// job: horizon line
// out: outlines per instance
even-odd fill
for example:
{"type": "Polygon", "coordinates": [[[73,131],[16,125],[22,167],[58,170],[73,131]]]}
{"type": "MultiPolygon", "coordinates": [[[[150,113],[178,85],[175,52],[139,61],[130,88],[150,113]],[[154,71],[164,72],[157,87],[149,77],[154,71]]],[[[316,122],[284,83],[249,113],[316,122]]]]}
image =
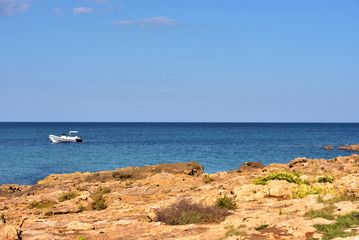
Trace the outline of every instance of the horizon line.
{"type": "Polygon", "coordinates": [[[339,122],[331,121],[326,122],[322,121],[271,121],[0,121],[0,123],[359,123],[359,122],[343,122],[337,121],[339,122]]]}

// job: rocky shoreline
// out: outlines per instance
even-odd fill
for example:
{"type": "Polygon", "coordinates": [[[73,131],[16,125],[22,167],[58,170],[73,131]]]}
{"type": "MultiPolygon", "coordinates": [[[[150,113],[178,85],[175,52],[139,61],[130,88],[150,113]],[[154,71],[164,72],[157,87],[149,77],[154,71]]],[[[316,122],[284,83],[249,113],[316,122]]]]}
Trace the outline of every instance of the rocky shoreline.
{"type": "MultiPolygon", "coordinates": [[[[6,185],[0,186],[0,239],[130,239],[256,239],[331,239],[315,224],[335,224],[340,217],[358,211],[359,201],[356,197],[359,185],[359,155],[354,155],[332,159],[315,159],[297,158],[287,164],[271,164],[264,166],[260,163],[245,163],[236,170],[211,174],[203,174],[203,167],[196,162],[192,162],[139,167],[132,167],[94,173],[80,173],[51,175],[31,186],[6,185]],[[222,197],[230,199],[236,206],[235,210],[230,210],[224,221],[202,224],[168,225],[156,220],[157,210],[172,206],[183,199],[205,206],[212,206],[222,197]],[[330,208],[333,218],[311,215],[314,211],[330,208]]],[[[347,239],[355,239],[357,226],[353,225],[344,230],[341,236],[347,239]]]]}
{"type": "MultiPolygon", "coordinates": [[[[344,150],[355,151],[359,152],[359,144],[355,145],[349,145],[341,146],[336,149],[340,150],[344,150]]],[[[326,150],[332,150],[335,148],[331,145],[328,145],[324,147],[326,150]]]]}

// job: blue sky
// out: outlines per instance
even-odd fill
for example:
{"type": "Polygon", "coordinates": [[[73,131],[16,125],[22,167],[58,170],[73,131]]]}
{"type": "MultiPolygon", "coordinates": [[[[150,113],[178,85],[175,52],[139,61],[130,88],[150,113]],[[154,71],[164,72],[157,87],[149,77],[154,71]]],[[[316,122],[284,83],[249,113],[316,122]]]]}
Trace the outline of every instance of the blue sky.
{"type": "Polygon", "coordinates": [[[303,0],[299,1],[277,0],[231,0],[225,1],[195,0],[0,0],[0,121],[135,121],[264,122],[359,122],[359,0],[303,0]]]}

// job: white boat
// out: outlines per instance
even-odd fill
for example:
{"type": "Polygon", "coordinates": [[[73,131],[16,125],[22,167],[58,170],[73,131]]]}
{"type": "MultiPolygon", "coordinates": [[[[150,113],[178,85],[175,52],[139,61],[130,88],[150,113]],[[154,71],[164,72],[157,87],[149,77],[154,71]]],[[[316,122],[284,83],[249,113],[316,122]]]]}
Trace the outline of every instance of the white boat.
{"type": "Polygon", "coordinates": [[[67,143],[78,142],[82,142],[83,140],[82,141],[81,137],[76,136],[72,136],[72,133],[78,133],[78,131],[69,131],[69,135],[67,136],[66,134],[62,134],[62,136],[49,135],[50,140],[54,143],[67,143]]]}

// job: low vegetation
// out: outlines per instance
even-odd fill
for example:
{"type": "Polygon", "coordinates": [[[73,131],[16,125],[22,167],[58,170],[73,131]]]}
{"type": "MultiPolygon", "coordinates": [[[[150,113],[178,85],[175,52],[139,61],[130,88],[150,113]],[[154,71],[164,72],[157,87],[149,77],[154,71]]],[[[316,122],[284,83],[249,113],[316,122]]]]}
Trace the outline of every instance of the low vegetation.
{"type": "Polygon", "coordinates": [[[317,203],[322,203],[328,205],[323,208],[318,210],[311,210],[305,213],[305,217],[313,218],[317,218],[319,217],[331,220],[336,220],[336,222],[331,224],[317,224],[313,226],[323,235],[323,240],[327,240],[332,239],[338,237],[344,237],[357,235],[357,232],[352,228],[357,228],[359,224],[359,212],[354,212],[342,216],[334,214],[336,208],[333,204],[344,201],[350,201],[354,202],[359,200],[358,196],[354,194],[343,194],[341,195],[337,195],[329,199],[325,200],[319,195],[317,199],[317,203]]]}
{"type": "Polygon", "coordinates": [[[228,225],[230,226],[226,226],[225,229],[227,229],[225,236],[227,239],[227,237],[236,236],[243,236],[247,234],[248,233],[242,230],[242,229],[246,227],[246,225],[240,225],[237,227],[232,226],[234,225],[228,225]]]}
{"type": "Polygon", "coordinates": [[[108,187],[105,187],[99,186],[95,193],[91,195],[91,197],[93,200],[90,205],[90,209],[95,210],[101,210],[106,209],[108,205],[106,203],[104,196],[104,194],[110,193],[111,191],[112,190],[108,187]]]}
{"type": "Polygon", "coordinates": [[[97,193],[103,194],[106,194],[111,192],[111,189],[108,187],[104,187],[100,186],[99,188],[98,186],[97,193]]]}
{"type": "Polygon", "coordinates": [[[131,186],[135,183],[132,181],[127,181],[126,184],[126,186],[131,186]]]}
{"type": "Polygon", "coordinates": [[[93,210],[102,210],[107,208],[107,205],[103,196],[104,195],[100,193],[96,193],[91,196],[91,197],[93,200],[93,202],[91,202],[90,207],[93,210]]]}
{"type": "Polygon", "coordinates": [[[318,203],[331,204],[332,204],[345,201],[349,201],[353,202],[355,201],[359,201],[359,197],[357,195],[353,194],[342,194],[340,195],[336,195],[330,199],[324,200],[323,199],[321,195],[318,196],[317,201],[318,203]]]}
{"type": "Polygon", "coordinates": [[[59,200],[61,202],[69,200],[77,197],[78,196],[80,195],[76,192],[70,191],[66,192],[64,192],[60,195],[59,200]]]}
{"type": "Polygon", "coordinates": [[[85,206],[84,207],[81,203],[79,206],[78,204],[78,211],[81,212],[85,210],[86,209],[85,206]]]}
{"type": "Polygon", "coordinates": [[[177,203],[171,205],[171,206],[157,210],[156,213],[157,217],[156,217],[155,221],[163,222],[168,225],[174,225],[197,224],[201,224],[214,222],[218,223],[224,220],[226,216],[230,214],[226,209],[222,209],[215,206],[204,206],[199,204],[193,203],[187,200],[182,200],[177,203]]]}
{"type": "MultiPolygon", "coordinates": [[[[337,192],[331,187],[319,186],[315,186],[311,185],[309,181],[301,179],[298,173],[278,172],[274,172],[266,175],[267,176],[257,178],[252,181],[253,184],[258,185],[267,185],[270,180],[284,180],[290,183],[295,183],[299,185],[295,187],[294,186],[292,193],[292,197],[295,198],[303,198],[311,194],[323,194],[321,195],[330,194],[336,194],[337,192]]],[[[324,180],[320,180],[323,182],[324,181],[328,181],[328,182],[333,180],[334,179],[328,176],[323,176],[324,180]]]]}
{"type": "Polygon", "coordinates": [[[317,199],[317,203],[324,203],[324,200],[321,195],[318,195],[317,199]]]}
{"type": "Polygon", "coordinates": [[[293,193],[292,197],[295,198],[303,198],[307,196],[307,195],[318,194],[324,195],[327,194],[335,194],[337,193],[334,188],[330,187],[317,186],[309,185],[303,185],[303,184],[301,185],[293,188],[293,193]]]}
{"type": "Polygon", "coordinates": [[[323,238],[321,239],[326,240],[333,239],[337,237],[345,237],[357,235],[357,231],[349,231],[353,228],[358,226],[359,224],[359,212],[354,212],[341,216],[337,216],[337,220],[335,223],[329,224],[317,224],[313,226],[319,231],[318,232],[323,234],[323,238]],[[345,230],[350,230],[348,231],[345,230]]]}
{"type": "Polygon", "coordinates": [[[27,207],[30,209],[39,209],[50,208],[55,207],[56,203],[56,202],[45,200],[43,201],[33,201],[29,203],[27,207]]]}
{"type": "Polygon", "coordinates": [[[268,227],[270,225],[260,225],[260,226],[253,228],[257,231],[259,231],[268,227]]]}
{"type": "Polygon", "coordinates": [[[318,177],[317,181],[319,182],[317,183],[327,183],[325,182],[332,183],[334,180],[334,178],[327,175],[325,175],[321,177],[318,177]]]}
{"type": "Polygon", "coordinates": [[[76,190],[81,191],[86,191],[86,187],[84,186],[78,186],[77,185],[76,190]]]}
{"type": "Polygon", "coordinates": [[[210,176],[209,174],[205,174],[203,178],[203,181],[205,184],[210,183],[213,181],[215,181],[215,179],[211,177],[210,176]]]}
{"type": "Polygon", "coordinates": [[[281,172],[272,172],[274,173],[270,173],[263,177],[260,177],[253,180],[252,183],[256,185],[267,185],[269,180],[284,180],[290,183],[294,183],[301,184],[304,182],[300,179],[299,174],[295,173],[281,172]]]}
{"type": "Polygon", "coordinates": [[[236,209],[236,205],[233,201],[233,199],[225,196],[224,197],[218,198],[215,203],[216,206],[223,209],[233,210],[236,209]]]}
{"type": "Polygon", "coordinates": [[[324,218],[330,220],[336,219],[335,218],[334,212],[335,208],[333,205],[330,205],[318,210],[311,210],[305,213],[304,217],[307,217],[312,219],[315,218],[324,218]]]}

